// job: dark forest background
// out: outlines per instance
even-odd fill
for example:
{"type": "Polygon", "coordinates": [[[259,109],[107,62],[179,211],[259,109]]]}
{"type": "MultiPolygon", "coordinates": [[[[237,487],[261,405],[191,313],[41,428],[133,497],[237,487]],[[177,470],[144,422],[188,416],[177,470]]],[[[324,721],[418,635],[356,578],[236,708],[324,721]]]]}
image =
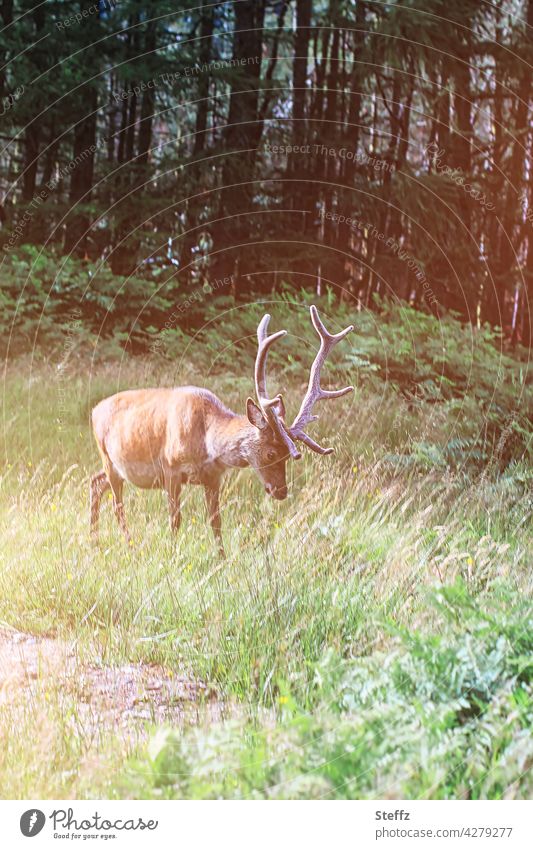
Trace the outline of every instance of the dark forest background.
{"type": "MultiPolygon", "coordinates": [[[[141,344],[143,328],[160,328],[176,302],[209,283],[236,299],[251,299],[292,286],[320,294],[328,290],[357,309],[378,309],[385,298],[400,299],[440,317],[450,312],[466,322],[501,327],[509,344],[532,344],[533,246],[532,120],[533,2],[466,0],[385,3],[354,0],[239,0],[201,5],[195,2],[73,2],[5,0],[0,4],[2,255],[2,330],[13,331],[12,347],[33,340],[33,332],[75,315],[104,334],[119,331],[141,344]]],[[[196,309],[189,309],[182,320],[193,323],[196,309]]]]}

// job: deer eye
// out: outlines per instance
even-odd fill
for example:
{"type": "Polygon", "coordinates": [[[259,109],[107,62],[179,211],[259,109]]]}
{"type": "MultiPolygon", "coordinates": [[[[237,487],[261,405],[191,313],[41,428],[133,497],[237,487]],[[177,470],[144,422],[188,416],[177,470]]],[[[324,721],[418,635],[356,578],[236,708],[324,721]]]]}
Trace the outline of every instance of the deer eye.
{"type": "Polygon", "coordinates": [[[274,461],[276,458],[276,452],[273,450],[271,449],[267,451],[267,459],[270,461],[274,461]]]}

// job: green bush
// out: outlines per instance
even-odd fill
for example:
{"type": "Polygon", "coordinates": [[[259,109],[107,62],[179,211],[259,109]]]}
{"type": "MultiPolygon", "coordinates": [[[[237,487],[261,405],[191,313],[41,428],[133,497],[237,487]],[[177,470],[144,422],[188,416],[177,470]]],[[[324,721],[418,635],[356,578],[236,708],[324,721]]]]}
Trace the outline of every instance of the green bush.
{"type": "Polygon", "coordinates": [[[36,343],[46,355],[61,351],[75,324],[75,345],[81,349],[94,348],[100,338],[116,340],[122,349],[142,350],[146,345],[146,326],[162,321],[171,304],[169,297],[171,289],[156,274],[126,278],[113,274],[106,263],[63,257],[30,245],[22,245],[14,252],[6,255],[2,264],[0,298],[0,331],[5,345],[9,338],[10,355],[30,351],[36,343]]]}

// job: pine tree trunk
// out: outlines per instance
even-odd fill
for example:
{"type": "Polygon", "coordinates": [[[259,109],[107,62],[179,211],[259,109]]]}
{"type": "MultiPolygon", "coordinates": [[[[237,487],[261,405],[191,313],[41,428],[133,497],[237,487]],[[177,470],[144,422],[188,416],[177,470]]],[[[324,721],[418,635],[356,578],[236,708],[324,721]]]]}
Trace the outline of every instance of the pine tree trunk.
{"type": "Polygon", "coordinates": [[[362,64],[362,57],[365,46],[366,14],[366,3],[357,0],[356,10],[354,40],[354,60],[350,88],[349,125],[346,131],[346,144],[354,155],[353,159],[344,161],[344,168],[343,175],[345,182],[353,184],[358,168],[358,163],[355,155],[359,152],[361,129],[362,104],[363,100],[362,91],[365,75],[362,64]]]}
{"type": "MultiPolygon", "coordinates": [[[[197,109],[193,152],[196,157],[205,150],[207,138],[206,134],[209,104],[209,91],[211,75],[208,70],[203,70],[200,75],[197,90],[197,94],[199,101],[197,109]]],[[[203,8],[200,31],[201,43],[199,61],[202,66],[208,66],[212,56],[212,38],[214,30],[214,7],[203,8]]]]}
{"type": "MultiPolygon", "coordinates": [[[[147,163],[152,142],[152,137],[155,97],[153,88],[146,87],[143,93],[141,103],[141,111],[138,138],[138,154],[137,161],[139,165],[140,175],[141,181],[144,177],[144,167],[147,163]]],[[[149,57],[153,55],[157,45],[156,21],[149,21],[145,42],[145,49],[149,57]]]]}
{"type": "Polygon", "coordinates": [[[70,210],[65,233],[64,251],[69,254],[74,251],[77,255],[85,255],[89,217],[77,207],[86,204],[91,200],[93,183],[94,161],[96,142],[96,126],[97,92],[96,87],[90,87],[84,98],[86,116],[74,127],[73,162],[75,166],[71,173],[69,197],[70,210]]]}
{"type": "MultiPolygon", "coordinates": [[[[306,122],[308,103],[307,74],[311,27],[312,0],[296,0],[296,30],[294,42],[294,53],[292,67],[293,88],[292,93],[292,116],[293,120],[291,131],[294,145],[301,146],[311,141],[311,135],[306,122]]],[[[309,192],[306,180],[307,173],[311,164],[306,154],[299,154],[288,157],[287,174],[289,179],[284,185],[284,208],[304,209],[308,207],[309,192]]],[[[299,219],[303,233],[306,227],[306,215],[299,219]]]]}
{"type": "MultiPolygon", "coordinates": [[[[253,207],[256,149],[261,138],[262,126],[258,118],[258,112],[265,0],[242,0],[234,3],[235,26],[233,44],[233,57],[236,69],[231,88],[228,122],[224,134],[224,147],[227,153],[222,170],[222,178],[225,189],[221,193],[220,223],[214,231],[215,250],[219,250],[214,271],[217,277],[225,277],[237,272],[236,260],[239,259],[239,275],[251,272],[256,264],[254,257],[244,247],[234,251],[231,246],[246,243],[254,229],[254,219],[249,214],[253,207]]],[[[241,288],[242,280],[236,279],[236,292],[241,288]]]]}

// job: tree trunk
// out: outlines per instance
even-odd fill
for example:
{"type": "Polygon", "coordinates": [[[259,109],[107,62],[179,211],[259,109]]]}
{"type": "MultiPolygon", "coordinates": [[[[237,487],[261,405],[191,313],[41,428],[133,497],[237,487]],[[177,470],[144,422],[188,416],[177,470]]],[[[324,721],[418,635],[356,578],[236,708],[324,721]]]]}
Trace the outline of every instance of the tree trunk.
{"type": "Polygon", "coordinates": [[[93,183],[94,159],[96,144],[96,126],[97,92],[96,87],[91,87],[84,98],[84,102],[87,115],[75,126],[74,133],[73,160],[75,164],[71,174],[69,198],[70,208],[69,218],[66,229],[64,251],[69,254],[73,252],[81,256],[85,255],[89,220],[88,214],[76,208],[90,202],[93,183]]]}
{"type": "Polygon", "coordinates": [[[356,156],[359,150],[361,130],[362,99],[362,89],[365,77],[365,72],[362,65],[362,59],[365,46],[366,5],[361,0],[357,0],[355,15],[355,31],[353,35],[354,60],[350,88],[349,124],[346,131],[346,144],[354,155],[353,159],[344,161],[343,177],[346,183],[353,184],[358,167],[356,156]]]}
{"type": "MultiPolygon", "coordinates": [[[[248,267],[248,253],[240,247],[239,252],[231,250],[232,245],[246,243],[254,229],[254,217],[248,215],[253,206],[256,151],[262,132],[262,125],[258,120],[258,111],[262,50],[262,41],[265,10],[265,0],[240,0],[234,3],[235,29],[233,43],[233,56],[237,70],[232,81],[228,121],[224,135],[224,147],[227,153],[222,170],[223,190],[221,197],[220,218],[224,220],[215,228],[214,241],[216,250],[223,250],[217,255],[216,268],[216,277],[225,277],[235,272],[238,256],[240,274],[253,270],[254,260],[248,267]]],[[[236,280],[236,291],[240,289],[242,281],[236,280]]]]}
{"type": "MultiPolygon", "coordinates": [[[[11,24],[13,20],[13,0],[3,0],[3,1],[0,7],[0,13],[3,25],[3,29],[6,30],[11,24]]],[[[9,93],[6,88],[7,50],[1,53],[2,58],[0,76],[0,98],[2,98],[9,93]]]]}
{"type": "MultiPolygon", "coordinates": [[[[141,111],[138,138],[138,155],[137,162],[139,163],[141,174],[141,180],[144,176],[144,167],[147,163],[152,142],[152,136],[155,96],[152,88],[147,87],[143,93],[141,103],[141,111]]],[[[153,57],[157,44],[156,20],[149,22],[145,40],[145,50],[149,57],[153,57]]]]}
{"type": "MultiPolygon", "coordinates": [[[[197,109],[193,152],[196,157],[205,150],[207,138],[206,134],[209,104],[210,72],[202,71],[199,78],[197,90],[199,101],[197,109]]],[[[201,41],[199,60],[201,65],[208,66],[212,55],[212,39],[214,28],[214,7],[209,7],[202,10],[202,14],[200,31],[201,41]]]]}
{"type": "MultiPolygon", "coordinates": [[[[511,157],[507,167],[509,181],[500,187],[505,201],[502,206],[501,223],[495,223],[496,232],[493,237],[493,246],[494,252],[490,264],[493,279],[489,284],[485,306],[485,317],[492,323],[507,327],[511,314],[507,311],[508,301],[512,308],[512,292],[519,270],[516,262],[515,251],[518,246],[514,244],[519,224],[517,215],[521,206],[518,199],[524,190],[529,196],[529,204],[533,198],[530,187],[531,176],[526,181],[526,163],[529,129],[529,119],[531,100],[531,74],[529,65],[522,61],[518,86],[514,101],[511,157]]],[[[529,0],[527,11],[529,28],[533,25],[533,0],[529,0]]],[[[531,39],[531,29],[526,29],[524,47],[531,39]]],[[[529,238],[528,240],[526,271],[530,260],[529,238]]]]}
{"type": "MultiPolygon", "coordinates": [[[[306,123],[308,100],[307,78],[309,49],[311,29],[312,0],[296,0],[296,31],[294,41],[294,53],[292,67],[293,88],[292,93],[292,116],[293,120],[291,131],[294,145],[300,146],[311,140],[311,134],[306,123]]],[[[284,208],[301,209],[307,209],[310,201],[310,194],[308,185],[305,181],[310,165],[309,157],[305,154],[288,157],[287,172],[289,179],[284,185],[284,208]]],[[[307,223],[305,214],[298,220],[304,233],[307,223]]]]}
{"type": "Polygon", "coordinates": [[[32,200],[35,194],[40,140],[41,133],[39,123],[35,120],[26,126],[24,137],[25,144],[24,163],[23,192],[23,200],[28,203],[32,200]]]}

